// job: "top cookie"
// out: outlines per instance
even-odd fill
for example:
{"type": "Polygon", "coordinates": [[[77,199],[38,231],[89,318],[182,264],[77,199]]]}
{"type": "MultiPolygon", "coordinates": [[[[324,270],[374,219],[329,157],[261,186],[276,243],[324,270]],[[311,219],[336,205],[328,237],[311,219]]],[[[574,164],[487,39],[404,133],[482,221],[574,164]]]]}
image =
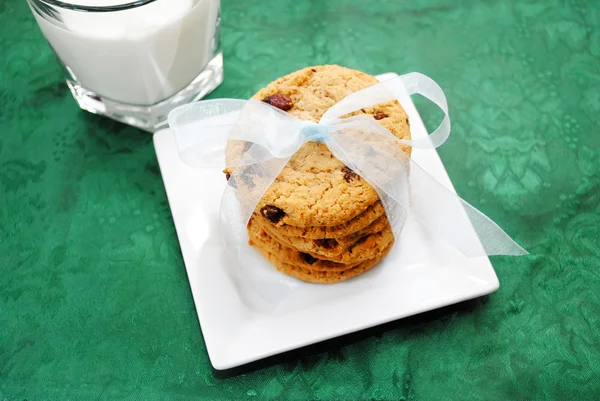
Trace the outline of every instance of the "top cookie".
{"type": "MultiPolygon", "coordinates": [[[[259,202],[256,211],[268,221],[278,226],[287,225],[298,227],[325,226],[334,226],[345,223],[361,214],[371,205],[378,201],[377,193],[368,183],[333,156],[325,144],[316,142],[307,142],[293,156],[259,202]]],[[[318,122],[323,114],[332,106],[351,93],[378,83],[377,78],[364,73],[335,65],[308,67],[278,79],[254,95],[252,99],[263,100],[301,119],[318,122]]],[[[410,139],[410,130],[407,115],[398,102],[394,101],[363,109],[349,115],[369,115],[400,139],[410,139]]],[[[400,145],[405,152],[410,155],[410,147],[400,145]]],[[[229,176],[231,171],[225,170],[229,176]]]]}

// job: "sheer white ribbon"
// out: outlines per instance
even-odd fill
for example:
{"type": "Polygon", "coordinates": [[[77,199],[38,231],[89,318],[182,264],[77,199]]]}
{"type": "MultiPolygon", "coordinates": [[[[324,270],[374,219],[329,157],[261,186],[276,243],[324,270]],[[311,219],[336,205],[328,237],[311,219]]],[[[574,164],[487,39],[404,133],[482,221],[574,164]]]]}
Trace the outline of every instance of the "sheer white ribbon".
{"type": "MultiPolygon", "coordinates": [[[[196,102],[177,108],[170,113],[168,121],[175,134],[181,158],[189,166],[205,168],[224,168],[227,142],[233,140],[247,141],[251,146],[231,166],[234,170],[222,198],[220,217],[223,240],[238,266],[245,264],[240,245],[245,241],[245,228],[260,199],[296,151],[307,141],[319,141],[325,143],[334,155],[373,186],[380,197],[395,236],[399,237],[408,213],[412,213],[417,220],[433,234],[439,236],[469,257],[488,255],[522,255],[528,253],[517,244],[495,223],[475,208],[440,184],[401,150],[399,143],[422,149],[433,149],[444,143],[450,134],[450,122],[446,99],[442,90],[431,78],[419,73],[410,73],[372,86],[349,95],[327,111],[318,123],[303,121],[265,103],[254,100],[219,99],[196,102]],[[386,102],[406,98],[413,94],[419,94],[435,103],[444,113],[443,120],[437,129],[427,137],[410,140],[400,140],[373,119],[366,116],[342,117],[352,112],[386,102]],[[476,235],[469,230],[456,230],[463,220],[456,214],[458,204],[463,208],[472,223],[479,241],[470,237],[476,235]],[[411,204],[424,204],[430,207],[411,208],[411,204]],[[424,189],[411,192],[420,196],[412,196],[409,187],[424,189]]],[[[257,288],[277,284],[259,277],[251,277],[257,288]]],[[[250,270],[240,269],[241,274],[248,275],[250,270]]]]}

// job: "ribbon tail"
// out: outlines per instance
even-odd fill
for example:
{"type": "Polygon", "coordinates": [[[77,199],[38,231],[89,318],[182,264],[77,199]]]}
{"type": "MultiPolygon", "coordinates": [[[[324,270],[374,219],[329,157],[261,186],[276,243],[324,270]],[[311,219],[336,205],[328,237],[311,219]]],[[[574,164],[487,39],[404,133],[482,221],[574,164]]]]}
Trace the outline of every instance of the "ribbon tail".
{"type": "Polygon", "coordinates": [[[400,149],[398,140],[384,128],[375,122],[362,120],[340,125],[330,135],[326,143],[335,156],[358,173],[378,191],[395,235],[398,239],[404,223],[409,212],[425,227],[433,234],[439,236],[466,255],[470,257],[486,255],[522,255],[527,252],[516,243],[495,223],[457,195],[448,190],[400,149]],[[473,225],[474,230],[464,229],[465,223],[473,225]]]}
{"type": "Polygon", "coordinates": [[[258,203],[268,188],[291,158],[287,158],[273,158],[267,161],[247,166],[239,169],[232,174],[222,198],[220,210],[220,219],[221,239],[236,273],[234,279],[240,283],[240,288],[251,289],[245,295],[249,297],[250,302],[261,309],[272,310],[286,297],[290,295],[290,289],[298,285],[294,280],[279,274],[274,275],[271,269],[264,269],[251,258],[251,253],[248,244],[247,226],[258,203]]]}
{"type": "Polygon", "coordinates": [[[233,137],[246,140],[251,143],[249,147],[234,143],[229,151],[235,154],[234,147],[237,145],[237,155],[227,155],[227,160],[235,162],[222,198],[219,215],[222,241],[237,272],[237,279],[241,279],[244,287],[250,287],[254,290],[249,294],[257,305],[270,310],[282,300],[290,294],[290,288],[299,285],[295,280],[279,274],[273,275],[272,269],[261,269],[249,256],[247,227],[254,212],[261,199],[292,157],[304,143],[304,139],[299,133],[303,125],[297,121],[271,111],[271,121],[279,127],[267,132],[259,125],[251,123],[260,114],[265,118],[270,116],[264,112],[264,105],[256,102],[248,102],[247,107],[241,111],[233,131],[242,130],[241,135],[234,133],[233,137]],[[289,140],[283,141],[271,137],[283,131],[288,133],[289,140]],[[262,135],[267,140],[259,142],[253,139],[262,135]]]}
{"type": "Polygon", "coordinates": [[[217,99],[193,103],[173,110],[169,116],[169,123],[174,132],[180,157],[187,164],[193,167],[210,168],[229,168],[230,176],[221,200],[219,215],[220,237],[236,271],[235,280],[240,282],[240,288],[250,287],[254,290],[247,295],[258,305],[270,309],[290,293],[289,288],[298,285],[295,280],[279,274],[273,275],[272,269],[261,269],[256,262],[252,263],[246,228],[260,200],[284,167],[306,140],[302,132],[304,122],[266,104],[255,100],[217,99]]]}
{"type": "Polygon", "coordinates": [[[456,194],[446,188],[416,163],[410,160],[410,183],[412,191],[412,202],[411,213],[432,233],[440,236],[467,256],[472,257],[487,255],[506,255],[519,256],[529,253],[518,244],[499,226],[487,216],[456,194]],[[469,221],[474,230],[464,229],[465,223],[469,221]]]}

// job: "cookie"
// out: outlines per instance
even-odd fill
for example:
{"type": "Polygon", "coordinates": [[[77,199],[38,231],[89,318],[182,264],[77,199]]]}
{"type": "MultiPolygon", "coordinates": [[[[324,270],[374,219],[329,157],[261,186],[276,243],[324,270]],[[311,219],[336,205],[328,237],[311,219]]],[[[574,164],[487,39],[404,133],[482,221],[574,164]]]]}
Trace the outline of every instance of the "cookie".
{"type": "Polygon", "coordinates": [[[339,263],[315,258],[307,253],[301,252],[278,242],[271,237],[268,233],[256,224],[253,217],[250,221],[248,230],[249,238],[249,243],[262,253],[267,252],[271,257],[269,260],[273,259],[306,269],[318,271],[342,271],[351,269],[363,261],[359,261],[350,263],[339,263]]]}
{"type": "MultiPolygon", "coordinates": [[[[307,142],[292,157],[258,203],[256,211],[262,218],[279,227],[288,227],[309,228],[317,226],[334,227],[348,223],[365,212],[378,201],[377,193],[368,183],[333,156],[325,144],[317,142],[307,142]]],[[[325,111],[349,94],[377,83],[377,79],[367,74],[335,65],[309,67],[280,78],[273,82],[253,96],[254,99],[262,100],[303,120],[318,122],[325,111]]],[[[397,100],[357,111],[350,115],[368,115],[385,127],[397,137],[401,139],[410,139],[410,130],[407,116],[397,100]]],[[[228,147],[228,152],[239,152],[243,147],[228,147]]],[[[410,147],[399,145],[409,155],[410,147]]],[[[234,170],[228,169],[225,174],[231,174],[234,170]]]]}
{"type": "Polygon", "coordinates": [[[257,224],[254,221],[255,217],[251,217],[248,227],[248,232],[252,245],[265,249],[271,253],[279,260],[296,265],[302,266],[308,269],[316,269],[332,267],[344,268],[338,265],[350,265],[359,263],[366,260],[376,258],[394,239],[393,234],[389,226],[381,232],[362,237],[354,244],[340,254],[333,257],[325,257],[312,252],[302,252],[294,248],[277,241],[257,224]]]}
{"type": "MultiPolygon", "coordinates": [[[[351,246],[339,254],[331,257],[327,257],[328,262],[332,262],[345,264],[370,259],[378,256],[388,245],[394,241],[394,236],[389,225],[386,228],[379,232],[362,237],[351,246]]],[[[309,255],[318,259],[323,259],[323,256],[313,252],[305,252],[309,255]]]]}
{"type": "MultiPolygon", "coordinates": [[[[275,224],[278,233],[285,236],[302,237],[308,239],[314,239],[335,238],[344,237],[363,229],[371,224],[385,214],[385,210],[380,200],[369,207],[362,213],[353,219],[345,223],[335,226],[296,227],[284,224],[275,224]]],[[[262,218],[261,222],[268,224],[273,224],[262,218]]]]}
{"type": "Polygon", "coordinates": [[[347,280],[351,278],[359,275],[374,267],[385,257],[392,247],[392,243],[376,258],[364,261],[351,268],[342,271],[334,270],[312,270],[305,267],[296,265],[278,260],[273,254],[264,249],[258,249],[261,254],[267,259],[280,271],[287,275],[307,282],[319,284],[332,284],[347,280]]]}
{"type": "Polygon", "coordinates": [[[381,231],[390,226],[386,216],[380,216],[377,220],[366,227],[356,232],[350,234],[344,237],[334,238],[312,239],[307,239],[303,237],[291,236],[282,235],[275,227],[275,229],[268,223],[263,223],[261,219],[257,219],[256,223],[276,240],[286,245],[303,252],[309,252],[320,255],[326,258],[334,257],[340,254],[353,245],[361,238],[381,231]]]}

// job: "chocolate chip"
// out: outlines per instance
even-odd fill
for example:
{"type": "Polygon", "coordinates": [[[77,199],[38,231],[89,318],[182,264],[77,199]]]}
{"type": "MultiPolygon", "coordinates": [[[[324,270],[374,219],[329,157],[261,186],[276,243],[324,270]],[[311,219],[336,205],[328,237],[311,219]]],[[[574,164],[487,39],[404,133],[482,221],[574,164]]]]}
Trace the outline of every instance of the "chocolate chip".
{"type": "Polygon", "coordinates": [[[315,258],[310,255],[311,254],[305,253],[301,253],[300,255],[303,260],[307,263],[311,265],[315,263],[318,259],[315,258]]]}
{"type": "Polygon", "coordinates": [[[353,179],[357,179],[360,180],[360,176],[353,171],[353,170],[346,166],[343,169],[342,167],[342,171],[344,174],[344,179],[348,182],[349,182],[353,179]]]}
{"type": "Polygon", "coordinates": [[[270,104],[270,105],[282,110],[287,111],[291,109],[293,105],[290,97],[284,94],[278,93],[263,99],[263,102],[270,104]]]}
{"type": "Polygon", "coordinates": [[[327,239],[317,239],[316,242],[318,245],[326,249],[330,249],[335,248],[338,244],[338,242],[334,239],[329,239],[325,238],[327,239]]]}
{"type": "Polygon", "coordinates": [[[377,120],[381,120],[381,119],[389,117],[386,113],[381,112],[377,112],[374,114],[374,118],[377,120]]]}
{"type": "Polygon", "coordinates": [[[313,72],[316,72],[317,70],[313,68],[311,68],[312,73],[313,72]]]}
{"type": "Polygon", "coordinates": [[[270,222],[276,224],[283,218],[286,214],[283,210],[277,207],[269,205],[267,205],[260,209],[261,214],[270,222]]]}
{"type": "Polygon", "coordinates": [[[226,177],[226,180],[229,181],[229,180],[231,176],[232,175],[228,172],[225,173],[226,177]]]}

